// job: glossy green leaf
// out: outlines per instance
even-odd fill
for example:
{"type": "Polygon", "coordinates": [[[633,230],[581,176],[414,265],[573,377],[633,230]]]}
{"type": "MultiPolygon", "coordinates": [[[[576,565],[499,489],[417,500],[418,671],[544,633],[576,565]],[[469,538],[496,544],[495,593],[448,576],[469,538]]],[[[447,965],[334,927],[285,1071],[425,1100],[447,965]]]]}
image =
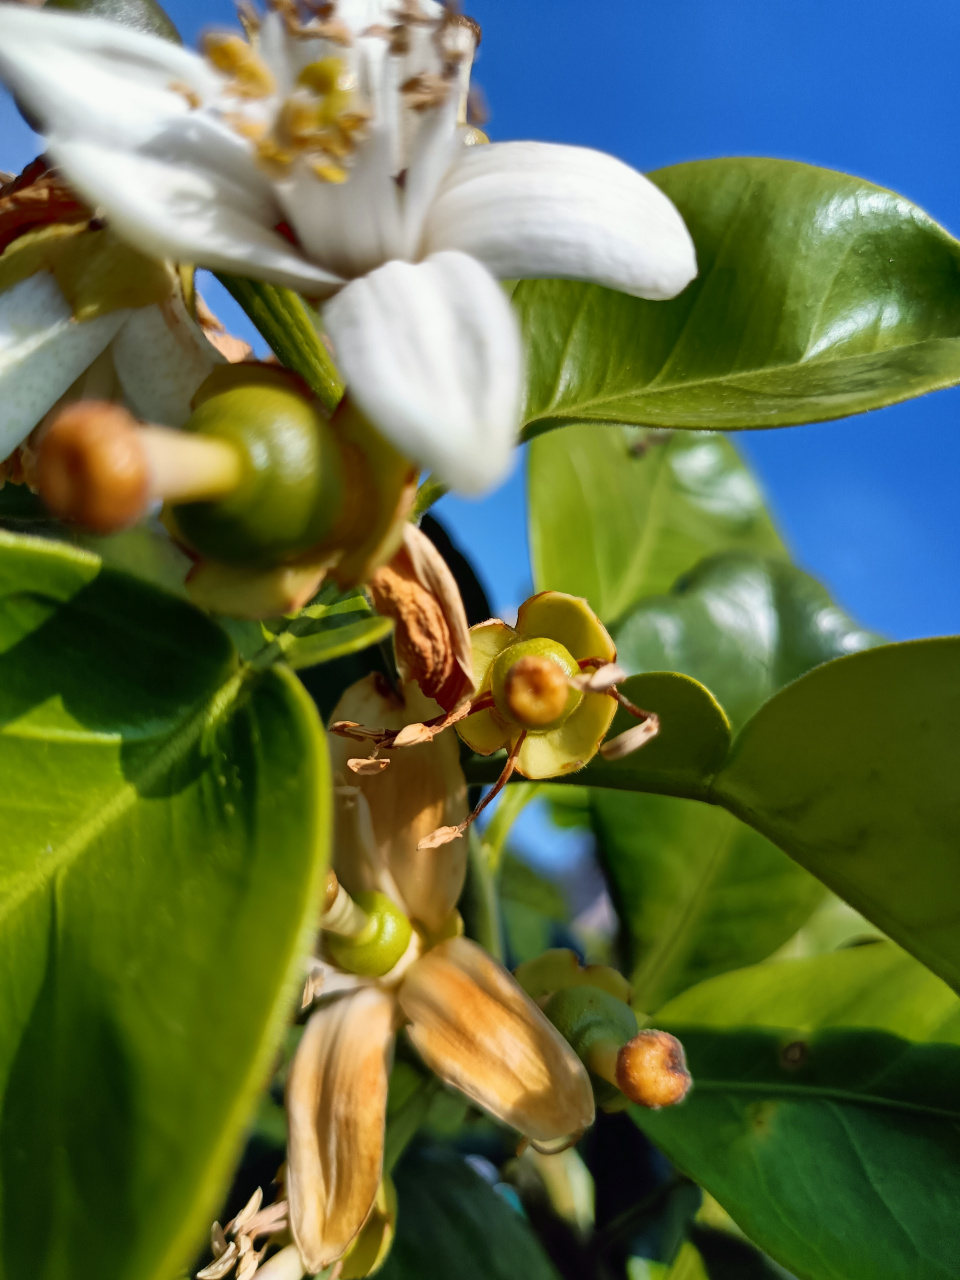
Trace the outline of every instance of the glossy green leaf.
{"type": "Polygon", "coordinates": [[[0,1183],[0,1269],[5,1276],[36,1276],[48,1280],[166,1280],[190,1262],[217,1205],[287,1017],[315,913],[328,839],[329,789],[324,743],[315,711],[295,677],[278,667],[258,675],[241,667],[226,635],[195,608],[104,566],[92,555],[59,545],[0,533],[0,772],[4,780],[4,834],[0,873],[0,1183]]]}
{"type": "Polygon", "coordinates": [[[381,1280],[509,1280],[557,1280],[557,1274],[521,1213],[510,1205],[454,1152],[439,1147],[409,1152],[395,1171],[399,1205],[396,1240],[380,1275],[381,1280]]]}
{"type": "Polygon", "coordinates": [[[373,611],[362,591],[354,590],[340,595],[333,583],[324,586],[316,599],[297,614],[258,622],[220,618],[220,623],[234,641],[242,657],[261,667],[281,659],[293,669],[301,670],[357,653],[384,640],[392,633],[393,623],[373,611]]]}
{"type": "Polygon", "coordinates": [[[536,590],[556,589],[587,598],[605,623],[614,623],[642,597],[667,592],[681,575],[714,551],[738,548],[764,553],[783,553],[783,546],[765,510],[758,486],[731,443],[718,434],[661,433],[615,425],[600,433],[591,426],[569,426],[533,440],[528,456],[528,489],[531,556],[536,590]]]}
{"type": "Polygon", "coordinates": [[[754,1246],[734,1227],[734,1232],[717,1229],[696,1223],[691,1231],[692,1241],[698,1250],[708,1280],[793,1280],[792,1275],[754,1246]]]}
{"type": "Polygon", "coordinates": [[[528,345],[528,387],[523,417],[528,437],[568,422],[627,423],[671,427],[732,429],[781,426],[839,418],[960,383],[960,245],[910,201],[856,177],[789,161],[748,158],[707,160],[674,166],[651,175],[681,211],[697,246],[699,277],[672,302],[648,302],[590,285],[555,281],[522,282],[514,295],[528,345]]]}
{"type": "Polygon", "coordinates": [[[824,895],[823,885],[764,837],[717,806],[669,797],[597,790],[592,793],[592,816],[602,864],[621,920],[625,957],[638,1008],[649,1010],[702,979],[765,959],[798,931],[824,895]]]}
{"type": "Polygon", "coordinates": [[[627,1280],[710,1280],[702,1258],[693,1244],[685,1241],[672,1266],[640,1257],[632,1257],[627,1260],[626,1272],[627,1280]]]}
{"type": "Polygon", "coordinates": [[[703,682],[719,700],[737,728],[781,687],[823,662],[881,643],[881,638],[861,628],[832,602],[826,590],[817,581],[785,560],[741,551],[727,551],[705,559],[677,582],[670,594],[643,600],[614,631],[619,662],[627,671],[676,670],[703,682]]]}
{"type": "Polygon", "coordinates": [[[319,318],[314,310],[295,292],[283,287],[226,273],[216,273],[217,277],[246,313],[283,365],[299,374],[328,411],[332,411],[343,396],[344,386],[321,335],[319,318]]]}
{"type": "Polygon", "coordinates": [[[46,0],[44,7],[79,12],[106,19],[145,33],[158,36],[180,44],[180,37],[175,26],[163,8],[154,0],[46,0]]]}
{"type": "Polygon", "coordinates": [[[765,1251],[803,1280],[954,1280],[960,1251],[960,1221],[955,1210],[960,1191],[960,1105],[956,1084],[960,1061],[960,1000],[934,975],[890,944],[878,943],[808,960],[767,964],[714,979],[691,989],[658,1012],[656,1021],[682,1038],[696,1085],[684,1105],[656,1113],[634,1109],[634,1119],[682,1170],[702,1184],[765,1251]]]}
{"type": "Polygon", "coordinates": [[[818,667],[768,701],[741,732],[713,789],[716,799],[787,852],[875,924],[956,987],[960,987],[960,788],[957,770],[957,744],[960,739],[960,637],[883,646],[818,667]]]}

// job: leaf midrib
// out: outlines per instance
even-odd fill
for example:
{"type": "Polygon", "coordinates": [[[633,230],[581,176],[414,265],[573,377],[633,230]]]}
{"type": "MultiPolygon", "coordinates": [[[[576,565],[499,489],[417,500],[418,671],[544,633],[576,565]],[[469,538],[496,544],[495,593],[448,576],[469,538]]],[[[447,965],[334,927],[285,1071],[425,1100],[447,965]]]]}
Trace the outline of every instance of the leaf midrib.
{"type": "MultiPolygon", "coordinates": [[[[672,393],[698,387],[735,382],[739,380],[764,376],[782,371],[826,365],[838,365],[893,352],[897,353],[932,344],[960,342],[960,335],[941,338],[925,338],[885,349],[881,352],[864,352],[832,358],[827,356],[768,365],[760,368],[740,370],[703,378],[676,381],[653,387],[656,377],[641,386],[583,399],[568,407],[553,402],[535,415],[526,419],[523,425],[524,430],[541,422],[559,419],[576,421],[579,415],[593,406],[601,406],[646,397],[664,397],[672,393]]],[[[618,418],[611,418],[611,422],[633,425],[618,418]]]]}

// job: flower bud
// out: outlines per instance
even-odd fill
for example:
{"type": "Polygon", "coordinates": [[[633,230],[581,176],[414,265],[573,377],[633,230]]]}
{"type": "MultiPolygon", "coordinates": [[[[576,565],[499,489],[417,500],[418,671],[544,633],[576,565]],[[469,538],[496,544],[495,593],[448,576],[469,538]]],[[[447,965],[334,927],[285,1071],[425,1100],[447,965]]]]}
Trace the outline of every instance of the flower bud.
{"type": "Polygon", "coordinates": [[[195,411],[184,427],[185,432],[225,441],[236,449],[241,459],[241,480],[233,491],[215,500],[181,503],[171,508],[178,535],[202,556],[226,564],[264,564],[294,557],[320,544],[336,520],[343,494],[343,464],[334,434],[314,404],[299,390],[296,379],[280,369],[244,364],[219,366],[201,387],[194,401],[195,411]]]}
{"type": "Polygon", "coordinates": [[[382,977],[394,968],[406,951],[412,937],[412,927],[408,918],[385,894],[378,892],[360,892],[355,895],[355,903],[370,917],[366,926],[358,935],[347,936],[331,933],[324,933],[324,947],[334,962],[345,971],[365,977],[382,977]]]}
{"type": "Polygon", "coordinates": [[[652,1109],[675,1104],[683,1100],[691,1085],[682,1045],[669,1033],[653,1030],[638,1031],[636,1017],[628,1006],[606,991],[586,986],[558,990],[545,1005],[544,1012],[570,1044],[590,1073],[597,1104],[608,1110],[616,1110],[630,1102],[652,1109]]]}

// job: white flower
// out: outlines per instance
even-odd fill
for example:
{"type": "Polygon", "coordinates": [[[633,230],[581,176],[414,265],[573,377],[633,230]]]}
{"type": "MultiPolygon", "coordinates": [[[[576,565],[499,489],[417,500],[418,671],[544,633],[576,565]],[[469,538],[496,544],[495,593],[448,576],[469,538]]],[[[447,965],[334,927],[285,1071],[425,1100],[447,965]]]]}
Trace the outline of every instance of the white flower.
{"type": "Polygon", "coordinates": [[[467,146],[476,135],[461,127],[476,28],[430,0],[340,0],[304,26],[296,17],[295,0],[275,0],[250,45],[237,36],[207,37],[205,58],[159,39],[99,20],[0,3],[0,73],[47,130],[52,154],[79,191],[104,210],[118,231],[148,253],[285,284],[326,301],[324,319],[355,401],[400,450],[462,491],[479,491],[505,474],[515,439],[522,370],[521,344],[510,306],[494,278],[555,277],[589,280],[644,298],[674,297],[695,275],[694,247],[674,205],[640,174],[611,157],[579,148],[520,142],[467,146]]]}

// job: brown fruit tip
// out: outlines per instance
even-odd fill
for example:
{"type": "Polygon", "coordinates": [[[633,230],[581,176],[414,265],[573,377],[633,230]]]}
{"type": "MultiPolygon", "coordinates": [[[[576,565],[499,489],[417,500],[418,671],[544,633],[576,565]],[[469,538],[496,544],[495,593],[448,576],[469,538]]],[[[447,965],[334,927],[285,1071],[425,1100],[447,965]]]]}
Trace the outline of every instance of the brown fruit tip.
{"type": "Polygon", "coordinates": [[[37,489],[45,505],[55,516],[101,534],[113,533],[131,525],[145,513],[149,498],[149,475],[147,459],[133,417],[122,407],[111,402],[81,401],[64,408],[43,433],[37,460],[37,489]]]}
{"type": "Polygon", "coordinates": [[[643,1030],[619,1049],[616,1068],[616,1085],[631,1102],[649,1109],[657,1109],[678,1104],[684,1099],[692,1085],[692,1079],[687,1068],[683,1046],[674,1036],[660,1030],[643,1030]]]}

